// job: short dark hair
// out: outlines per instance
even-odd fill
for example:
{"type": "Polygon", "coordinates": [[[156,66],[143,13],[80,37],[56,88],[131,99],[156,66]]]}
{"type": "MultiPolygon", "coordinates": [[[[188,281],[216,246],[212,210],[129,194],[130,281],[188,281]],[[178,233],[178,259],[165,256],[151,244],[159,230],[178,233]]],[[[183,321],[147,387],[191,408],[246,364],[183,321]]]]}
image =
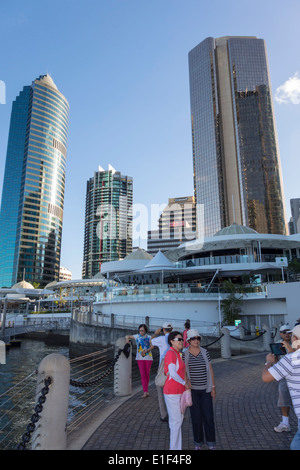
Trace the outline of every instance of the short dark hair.
{"type": "Polygon", "coordinates": [[[182,337],[182,333],[178,331],[173,331],[169,334],[168,339],[168,343],[171,347],[172,343],[170,342],[175,339],[174,338],[178,335],[181,335],[182,337]]]}
{"type": "Polygon", "coordinates": [[[143,327],[145,329],[146,333],[148,332],[148,328],[147,328],[146,324],[141,324],[140,326],[139,324],[138,331],[141,330],[139,329],[143,327]]]}

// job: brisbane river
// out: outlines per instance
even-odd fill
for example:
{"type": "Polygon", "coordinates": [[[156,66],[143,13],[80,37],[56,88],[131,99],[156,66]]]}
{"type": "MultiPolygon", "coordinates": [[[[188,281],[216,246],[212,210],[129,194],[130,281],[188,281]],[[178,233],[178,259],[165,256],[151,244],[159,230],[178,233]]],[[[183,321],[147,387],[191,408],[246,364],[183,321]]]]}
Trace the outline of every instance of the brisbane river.
{"type": "MultiPolygon", "coordinates": [[[[41,360],[46,356],[53,353],[60,353],[69,358],[69,347],[64,345],[48,345],[41,341],[22,338],[20,347],[11,347],[6,353],[6,364],[0,364],[0,449],[2,449],[1,442],[6,438],[10,427],[6,422],[12,420],[18,415],[20,437],[26,432],[26,428],[31,416],[34,412],[34,404],[32,400],[28,400],[27,394],[35,390],[36,376],[35,372],[37,369],[41,360]],[[20,399],[20,405],[14,407],[9,410],[9,404],[6,404],[7,398],[14,394],[25,397],[20,399]],[[30,387],[32,391],[28,392],[28,382],[31,382],[30,387]],[[31,380],[27,378],[33,373],[31,380]],[[16,387],[20,383],[25,385],[16,387]],[[6,391],[11,391],[7,396],[6,391]]],[[[15,395],[13,399],[9,398],[9,403],[18,399],[15,395]]],[[[14,446],[15,440],[9,447],[14,446]]],[[[34,401],[35,395],[32,396],[34,401]]]]}
{"type": "MultiPolygon", "coordinates": [[[[17,448],[34,412],[35,402],[36,377],[36,372],[42,359],[48,355],[54,353],[62,354],[69,359],[69,346],[58,344],[48,344],[41,340],[25,338],[21,338],[21,347],[11,347],[6,353],[6,364],[0,364],[0,450],[13,450],[17,448]]],[[[74,417],[75,410],[86,406],[85,401],[85,393],[88,388],[80,388],[70,385],[69,402],[68,422],[71,422],[74,417]]],[[[114,375],[113,372],[101,381],[101,387],[102,401],[109,402],[113,395],[113,379],[114,375]]],[[[138,369],[136,365],[136,361],[133,361],[132,378],[133,383],[140,379],[138,369]]],[[[114,354],[113,350],[109,353],[104,347],[104,352],[106,359],[110,364],[114,354]]],[[[88,363],[84,362],[79,365],[79,373],[82,366],[83,370],[87,365],[90,369],[90,359],[83,358],[83,362],[87,359],[88,363]]]]}

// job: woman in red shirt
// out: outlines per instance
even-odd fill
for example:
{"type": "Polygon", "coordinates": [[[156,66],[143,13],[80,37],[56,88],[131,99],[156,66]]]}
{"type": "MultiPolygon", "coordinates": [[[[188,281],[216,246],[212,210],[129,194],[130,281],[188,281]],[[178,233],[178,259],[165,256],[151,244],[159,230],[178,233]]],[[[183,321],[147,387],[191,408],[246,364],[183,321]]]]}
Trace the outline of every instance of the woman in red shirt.
{"type": "Polygon", "coordinates": [[[177,331],[172,331],[168,337],[168,341],[170,348],[166,354],[164,365],[167,378],[163,390],[165,400],[169,417],[170,439],[170,450],[182,450],[182,439],[181,428],[184,416],[181,412],[180,405],[181,394],[187,389],[191,387],[186,375],[186,368],[180,353],[183,347],[183,338],[181,333],[177,331]]]}

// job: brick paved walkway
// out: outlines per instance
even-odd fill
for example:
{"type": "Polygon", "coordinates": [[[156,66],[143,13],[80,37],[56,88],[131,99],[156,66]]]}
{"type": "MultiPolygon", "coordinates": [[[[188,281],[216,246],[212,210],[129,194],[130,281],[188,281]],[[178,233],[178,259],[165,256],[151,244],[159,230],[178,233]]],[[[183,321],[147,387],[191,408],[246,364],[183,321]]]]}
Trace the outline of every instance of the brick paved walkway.
{"type": "MultiPolygon", "coordinates": [[[[277,397],[277,383],[266,384],[262,382],[261,375],[266,353],[235,357],[230,360],[217,360],[213,362],[216,383],[217,397],[214,404],[217,439],[217,449],[222,450],[288,450],[291,441],[297,429],[297,422],[293,409],[291,413],[291,433],[277,433],[272,429],[280,422],[280,410],[276,407],[277,397]]],[[[141,399],[141,392],[135,394],[117,408],[97,429],[84,445],[82,450],[169,450],[169,432],[168,423],[160,422],[155,387],[152,383],[149,390],[151,396],[146,399],[141,399]]],[[[183,426],[183,450],[190,450],[194,449],[189,410],[185,415],[183,426]]]]}

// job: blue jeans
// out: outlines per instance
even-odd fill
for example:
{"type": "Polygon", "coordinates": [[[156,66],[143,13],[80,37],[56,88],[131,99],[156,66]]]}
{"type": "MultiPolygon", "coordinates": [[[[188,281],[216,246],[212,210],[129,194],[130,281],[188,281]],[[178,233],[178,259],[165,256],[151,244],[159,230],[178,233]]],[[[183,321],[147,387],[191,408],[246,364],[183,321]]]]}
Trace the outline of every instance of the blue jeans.
{"type": "Polygon", "coordinates": [[[192,401],[193,403],[190,409],[195,447],[196,446],[201,446],[205,442],[209,447],[215,445],[215,430],[213,408],[212,398],[210,392],[208,393],[204,390],[192,390],[192,401]]]}
{"type": "Polygon", "coordinates": [[[292,441],[290,446],[290,450],[300,450],[300,419],[298,419],[298,429],[292,441]]]}

